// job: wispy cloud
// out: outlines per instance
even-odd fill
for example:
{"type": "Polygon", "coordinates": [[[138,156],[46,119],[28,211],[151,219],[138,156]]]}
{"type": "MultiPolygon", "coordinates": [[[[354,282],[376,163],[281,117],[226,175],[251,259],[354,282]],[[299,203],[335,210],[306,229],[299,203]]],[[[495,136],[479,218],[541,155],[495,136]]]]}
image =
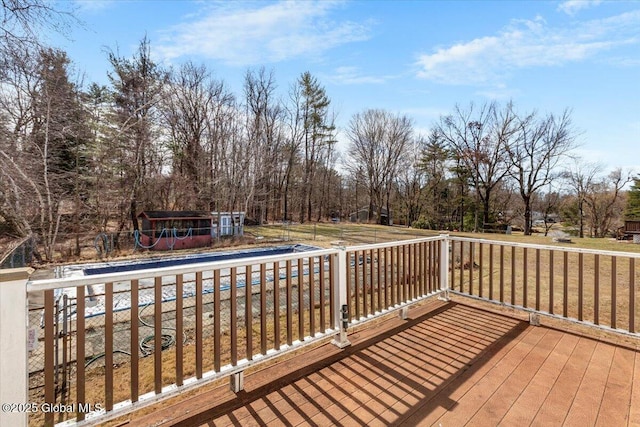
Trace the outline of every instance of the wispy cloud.
{"type": "Polygon", "coordinates": [[[73,3],[74,5],[80,12],[93,13],[102,11],[111,7],[115,4],[115,0],[75,0],[73,3]]]}
{"type": "Polygon", "coordinates": [[[575,15],[578,11],[592,7],[596,6],[602,3],[602,0],[567,0],[562,2],[558,6],[558,10],[563,12],[569,15],[575,15]]]}
{"type": "Polygon", "coordinates": [[[419,68],[418,77],[448,84],[478,84],[499,83],[515,70],[524,68],[561,66],[567,63],[583,61],[596,55],[620,46],[640,44],[640,10],[604,19],[588,21],[562,28],[549,26],[543,18],[539,17],[533,20],[515,20],[507,27],[496,35],[484,37],[446,47],[439,48],[433,53],[419,55],[417,63],[419,68]]]}
{"type": "Polygon", "coordinates": [[[375,76],[362,74],[358,67],[348,66],[344,66],[336,68],[333,75],[327,77],[329,80],[336,84],[343,84],[347,85],[358,84],[381,84],[393,77],[387,76],[375,76]]]}
{"type": "Polygon", "coordinates": [[[208,4],[202,15],[167,30],[157,49],[161,56],[169,60],[185,55],[197,55],[218,60],[231,65],[251,65],[277,62],[304,55],[314,56],[344,44],[365,40],[370,37],[369,24],[344,20],[335,17],[333,12],[340,7],[341,2],[329,1],[285,1],[276,3],[217,2],[208,4]]]}

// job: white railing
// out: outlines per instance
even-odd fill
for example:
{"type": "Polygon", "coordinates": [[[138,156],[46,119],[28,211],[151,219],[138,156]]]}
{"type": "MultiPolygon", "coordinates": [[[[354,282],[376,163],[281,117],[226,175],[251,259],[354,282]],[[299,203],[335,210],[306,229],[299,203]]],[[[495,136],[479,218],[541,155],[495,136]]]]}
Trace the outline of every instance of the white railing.
{"type": "Polygon", "coordinates": [[[4,341],[25,351],[16,359],[27,360],[24,371],[16,373],[8,364],[0,373],[4,385],[5,378],[30,378],[29,383],[16,388],[22,390],[33,389],[27,398],[3,386],[3,403],[16,404],[3,414],[0,424],[20,425],[31,424],[79,424],[105,420],[218,378],[229,377],[233,390],[242,389],[242,372],[252,365],[322,339],[332,339],[339,348],[349,345],[346,326],[388,313],[435,292],[435,282],[428,284],[427,264],[419,261],[437,243],[435,238],[372,246],[369,250],[377,251],[375,262],[368,263],[370,273],[360,274],[358,262],[349,259],[366,248],[341,248],[107,274],[29,281],[26,274],[20,280],[2,283],[2,298],[12,298],[12,310],[1,326],[4,341]],[[38,336],[31,343],[30,358],[24,348],[27,331],[38,336]],[[28,298],[43,300],[42,307],[27,312],[28,298]],[[22,330],[23,336],[5,338],[5,330],[22,330]],[[34,402],[27,422],[23,402],[34,402]],[[360,308],[367,297],[372,301],[365,314],[360,308]],[[406,251],[405,259],[398,255],[406,251]]]}
{"type": "Polygon", "coordinates": [[[319,340],[330,339],[339,347],[349,346],[348,327],[398,310],[403,317],[411,304],[436,295],[448,299],[450,294],[471,297],[638,336],[636,327],[640,321],[636,308],[638,272],[634,265],[640,254],[604,252],[453,237],[442,235],[431,238],[297,253],[74,278],[28,281],[29,270],[4,272],[0,281],[0,343],[3,353],[0,362],[0,400],[3,405],[0,425],[80,424],[106,420],[221,377],[228,377],[235,392],[242,388],[244,369],[319,340]],[[29,312],[28,301],[42,297],[43,305],[29,312]]]}

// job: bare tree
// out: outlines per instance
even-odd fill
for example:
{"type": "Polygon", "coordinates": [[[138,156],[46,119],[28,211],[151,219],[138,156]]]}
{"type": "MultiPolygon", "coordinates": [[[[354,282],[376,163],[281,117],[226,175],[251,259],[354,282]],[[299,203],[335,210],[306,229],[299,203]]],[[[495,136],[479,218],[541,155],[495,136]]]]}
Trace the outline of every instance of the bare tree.
{"type": "Polygon", "coordinates": [[[592,237],[605,237],[612,229],[613,222],[620,218],[623,208],[623,204],[620,197],[622,188],[632,180],[631,173],[623,173],[621,169],[616,169],[607,176],[593,183],[587,192],[584,201],[587,209],[588,217],[592,237]]]}
{"type": "Polygon", "coordinates": [[[0,56],[9,56],[27,50],[37,50],[42,48],[40,37],[42,31],[48,29],[65,35],[72,24],[78,24],[77,20],[71,12],[53,7],[54,3],[44,0],[1,0],[0,5],[0,56]]]}
{"type": "Polygon", "coordinates": [[[602,169],[601,165],[589,163],[585,163],[578,159],[574,159],[573,164],[563,172],[563,177],[571,189],[573,194],[576,198],[578,211],[579,237],[584,238],[585,216],[585,201],[588,194],[591,190],[596,178],[600,173],[602,169]]]}
{"type": "Polygon", "coordinates": [[[277,175],[280,157],[282,153],[281,147],[284,142],[282,125],[283,109],[279,100],[275,98],[276,83],[273,71],[267,72],[263,67],[256,71],[248,70],[245,75],[244,88],[246,108],[247,132],[251,152],[246,154],[254,157],[253,169],[247,172],[255,175],[255,187],[253,197],[254,217],[261,223],[268,219],[271,200],[277,187],[277,175]]]}
{"type": "Polygon", "coordinates": [[[369,211],[370,219],[376,209],[377,222],[381,223],[382,211],[383,206],[389,208],[389,199],[392,183],[396,178],[401,156],[405,154],[412,137],[413,130],[411,121],[408,117],[399,115],[397,116],[383,110],[367,110],[362,113],[355,114],[349,122],[347,133],[350,142],[348,150],[350,159],[349,167],[355,170],[361,168],[365,173],[369,195],[369,211]]]}
{"type": "Polygon", "coordinates": [[[470,172],[471,180],[475,189],[476,203],[474,226],[474,231],[478,231],[478,206],[482,206],[483,223],[490,223],[492,191],[509,172],[509,164],[505,149],[509,145],[513,143],[517,130],[517,122],[511,102],[501,109],[495,102],[482,105],[478,110],[472,103],[466,110],[456,105],[454,113],[448,116],[442,117],[437,127],[438,136],[448,143],[456,158],[460,159],[466,170],[470,172]]]}
{"type": "Polygon", "coordinates": [[[183,208],[209,209],[210,203],[211,171],[213,167],[209,151],[211,148],[208,143],[211,139],[209,133],[212,129],[210,123],[216,120],[215,113],[217,105],[226,103],[231,96],[222,82],[214,79],[204,65],[198,66],[190,62],[181,65],[178,71],[171,74],[169,83],[165,87],[165,94],[161,105],[162,116],[169,132],[169,146],[172,156],[172,177],[175,186],[181,194],[176,201],[183,208]]]}
{"type": "Polygon", "coordinates": [[[570,111],[566,110],[559,116],[551,114],[541,118],[534,112],[518,120],[518,139],[505,146],[511,162],[511,176],[517,181],[524,206],[524,235],[531,235],[532,213],[532,196],[563,173],[559,168],[560,160],[575,147],[575,132],[571,125],[570,111]]]}

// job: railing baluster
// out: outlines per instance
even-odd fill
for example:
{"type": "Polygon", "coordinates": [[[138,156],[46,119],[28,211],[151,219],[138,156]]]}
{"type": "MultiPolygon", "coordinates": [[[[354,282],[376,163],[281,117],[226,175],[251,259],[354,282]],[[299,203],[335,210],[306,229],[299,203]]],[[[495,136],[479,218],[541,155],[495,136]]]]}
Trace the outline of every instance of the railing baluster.
{"type": "Polygon", "coordinates": [[[184,301],[183,274],[178,274],[176,277],[176,299],[175,303],[176,309],[176,350],[176,385],[181,386],[183,385],[184,377],[184,366],[183,362],[184,358],[184,311],[183,307],[184,301]]]}
{"type": "Polygon", "coordinates": [[[267,349],[267,310],[266,297],[267,299],[266,290],[266,264],[260,263],[259,267],[260,297],[260,350],[262,355],[266,355],[267,349]]]}
{"type": "Polygon", "coordinates": [[[131,355],[130,359],[131,363],[130,370],[130,397],[132,402],[137,402],[139,397],[139,281],[135,279],[131,281],[131,286],[130,290],[131,294],[130,335],[130,343],[131,355]]]}
{"type": "Polygon", "coordinates": [[[275,261],[273,264],[273,298],[274,302],[273,307],[273,314],[274,336],[274,349],[279,351],[280,347],[280,281],[280,277],[279,270],[280,272],[279,262],[275,261]]]}
{"type": "Polygon", "coordinates": [[[105,294],[104,300],[105,308],[104,342],[105,360],[105,409],[109,411],[113,410],[114,399],[113,388],[113,352],[114,348],[113,337],[113,282],[109,282],[104,284],[105,294]]]}
{"type": "Polygon", "coordinates": [[[538,312],[540,309],[541,301],[541,287],[540,268],[540,264],[541,258],[540,249],[536,249],[536,260],[535,281],[536,291],[535,304],[535,308],[538,312]]]}
{"type": "Polygon", "coordinates": [[[635,259],[630,257],[629,262],[629,332],[634,333],[636,332],[635,327],[635,317],[636,313],[635,306],[636,293],[635,288],[635,259]]]}
{"type": "Polygon", "coordinates": [[[578,256],[578,320],[582,321],[584,317],[583,313],[584,299],[584,289],[583,284],[584,280],[584,264],[583,253],[579,253],[578,256]]]}
{"type": "Polygon", "coordinates": [[[402,245],[403,261],[403,267],[402,272],[403,270],[402,291],[402,303],[407,303],[409,296],[409,277],[410,273],[409,250],[408,246],[406,245],[402,245]]]}
{"type": "Polygon", "coordinates": [[[431,241],[426,244],[427,253],[425,271],[426,279],[426,294],[431,294],[434,290],[433,276],[434,270],[434,243],[436,243],[431,241]]]}
{"type": "Polygon", "coordinates": [[[445,267],[450,269],[450,281],[449,286],[452,291],[455,291],[455,272],[456,268],[455,253],[455,247],[459,242],[453,240],[449,242],[450,251],[449,266],[445,267]]]}
{"type": "Polygon", "coordinates": [[[389,282],[388,278],[389,274],[389,265],[388,260],[389,248],[385,247],[383,250],[384,262],[384,301],[385,307],[390,308],[389,282]]]}
{"type": "Polygon", "coordinates": [[[304,323],[304,310],[305,306],[304,301],[304,270],[303,259],[299,258],[297,263],[298,275],[298,337],[299,341],[304,341],[305,324],[304,323]]]}
{"type": "MultiPolygon", "coordinates": [[[[44,402],[52,405],[56,402],[55,389],[55,381],[54,374],[55,366],[54,355],[55,343],[54,324],[55,319],[54,306],[54,290],[46,290],[44,293],[44,357],[45,397],[44,402]]],[[[45,426],[53,426],[54,420],[54,413],[48,410],[45,414],[45,426]]]]}
{"type": "Polygon", "coordinates": [[[568,294],[568,252],[564,251],[563,254],[563,316],[568,318],[568,301],[569,297],[568,294]]]}
{"type": "Polygon", "coordinates": [[[504,245],[500,245],[500,270],[499,274],[500,282],[500,291],[499,289],[500,297],[500,302],[504,302],[505,298],[504,297],[504,245]]]}
{"type": "MultiPolygon", "coordinates": [[[[85,403],[85,368],[84,364],[85,358],[85,286],[80,286],[76,288],[76,402],[81,403],[85,403]]],[[[76,418],[79,422],[85,419],[85,414],[80,409],[78,405],[76,408],[76,418]]]]}
{"type": "Polygon", "coordinates": [[[493,248],[494,246],[493,244],[489,244],[489,269],[489,299],[492,300],[494,296],[494,281],[493,279],[494,275],[493,271],[494,267],[494,252],[493,248]]]}
{"type": "Polygon", "coordinates": [[[514,305],[516,304],[516,255],[515,257],[516,251],[516,247],[512,245],[511,250],[511,304],[514,305]]]}
{"type": "Polygon", "coordinates": [[[246,341],[246,360],[253,360],[253,319],[252,296],[252,266],[248,264],[245,268],[245,307],[246,341]]]}
{"type": "Polygon", "coordinates": [[[593,271],[594,276],[594,324],[599,325],[600,321],[599,320],[600,292],[599,286],[600,272],[600,259],[598,254],[594,254],[594,273],[593,271]]]}
{"type": "Polygon", "coordinates": [[[326,331],[326,304],[327,302],[326,297],[325,274],[325,261],[323,257],[320,257],[318,261],[319,261],[319,310],[320,308],[319,317],[320,323],[319,327],[322,334],[326,331]]]}
{"type": "Polygon", "coordinates": [[[479,284],[478,282],[479,293],[479,297],[482,298],[483,296],[483,249],[484,245],[481,241],[479,244],[479,269],[478,276],[479,284]]]}
{"type": "Polygon", "coordinates": [[[381,255],[381,249],[378,247],[376,257],[377,255],[376,269],[375,267],[376,272],[377,296],[377,308],[380,312],[384,307],[383,307],[381,279],[382,260],[381,255]]]}
{"type": "Polygon", "coordinates": [[[196,378],[201,380],[203,373],[203,289],[202,272],[196,272],[195,295],[195,305],[196,303],[195,312],[196,315],[195,324],[196,329],[195,334],[195,346],[196,378]]]}
{"type": "Polygon", "coordinates": [[[160,394],[162,391],[162,277],[158,276],[154,278],[154,390],[156,394],[160,394]]]}
{"type": "Polygon", "coordinates": [[[464,245],[465,241],[461,241],[460,244],[460,254],[459,275],[459,290],[460,292],[464,292],[463,281],[464,277],[464,245]]]}
{"type": "Polygon", "coordinates": [[[528,252],[526,247],[523,247],[523,283],[522,287],[523,291],[522,304],[523,307],[528,307],[528,252]]]}
{"type": "Polygon", "coordinates": [[[237,366],[238,358],[237,339],[238,341],[237,308],[237,266],[230,269],[230,299],[231,297],[230,306],[230,334],[231,366],[237,366]]]}
{"type": "Polygon", "coordinates": [[[355,318],[360,320],[360,297],[359,284],[360,280],[359,276],[360,264],[360,258],[359,251],[355,250],[353,254],[354,258],[354,292],[355,318]]]}
{"type": "MultiPolygon", "coordinates": [[[[337,297],[335,294],[334,287],[336,279],[334,270],[335,256],[331,255],[329,257],[329,316],[330,328],[334,328],[334,322],[336,318],[335,306],[334,302],[337,297]]],[[[349,296],[350,288],[349,284],[350,280],[350,268],[349,264],[348,253],[347,254],[346,273],[347,277],[346,286],[347,301],[350,300],[349,296]]]]}
{"type": "Polygon", "coordinates": [[[368,278],[369,274],[368,275],[367,267],[368,263],[370,264],[368,260],[369,253],[367,250],[363,250],[362,253],[363,264],[362,265],[362,313],[363,317],[367,317],[369,313],[368,298],[370,287],[368,278]]]}
{"type": "Polygon", "coordinates": [[[389,248],[390,254],[390,290],[391,304],[392,306],[396,305],[397,301],[397,292],[396,269],[396,264],[397,260],[396,251],[396,247],[389,248]]]}
{"type": "Polygon", "coordinates": [[[222,352],[221,343],[221,289],[220,276],[221,274],[219,269],[215,269],[213,273],[213,282],[214,290],[213,288],[214,300],[213,308],[214,312],[213,314],[214,322],[214,344],[213,348],[214,356],[214,372],[220,372],[221,366],[221,350],[222,352]]]}
{"type": "Polygon", "coordinates": [[[315,268],[314,257],[308,257],[309,281],[309,312],[310,334],[311,337],[315,336],[316,329],[315,314],[315,277],[314,270],[315,268]]]}
{"type": "Polygon", "coordinates": [[[554,268],[554,256],[555,250],[549,250],[549,313],[554,315],[554,277],[555,273],[554,268]]]}
{"type": "Polygon", "coordinates": [[[617,326],[617,313],[616,315],[617,300],[616,296],[617,286],[616,257],[612,255],[611,260],[611,327],[615,329],[617,326]]]}
{"type": "Polygon", "coordinates": [[[469,295],[473,295],[473,272],[475,264],[475,245],[473,242],[469,242],[469,295]]]}
{"type": "Polygon", "coordinates": [[[287,345],[291,346],[293,341],[293,316],[292,314],[293,310],[293,306],[292,299],[293,301],[292,290],[292,264],[291,260],[286,260],[286,300],[287,308],[286,312],[287,334],[287,345]]]}

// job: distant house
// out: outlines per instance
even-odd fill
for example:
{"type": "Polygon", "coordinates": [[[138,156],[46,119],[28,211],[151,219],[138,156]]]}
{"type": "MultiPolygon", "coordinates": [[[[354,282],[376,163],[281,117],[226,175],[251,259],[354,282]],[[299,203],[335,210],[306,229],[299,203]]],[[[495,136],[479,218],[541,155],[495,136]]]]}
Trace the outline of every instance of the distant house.
{"type": "MultiPolygon", "coordinates": [[[[371,218],[369,218],[369,208],[366,207],[358,209],[357,211],[349,214],[349,218],[350,222],[361,222],[365,223],[371,221],[377,221],[377,209],[374,205],[371,218]]],[[[393,220],[389,214],[386,208],[382,207],[381,210],[380,220],[380,224],[385,225],[393,225],[393,220]]]]}

